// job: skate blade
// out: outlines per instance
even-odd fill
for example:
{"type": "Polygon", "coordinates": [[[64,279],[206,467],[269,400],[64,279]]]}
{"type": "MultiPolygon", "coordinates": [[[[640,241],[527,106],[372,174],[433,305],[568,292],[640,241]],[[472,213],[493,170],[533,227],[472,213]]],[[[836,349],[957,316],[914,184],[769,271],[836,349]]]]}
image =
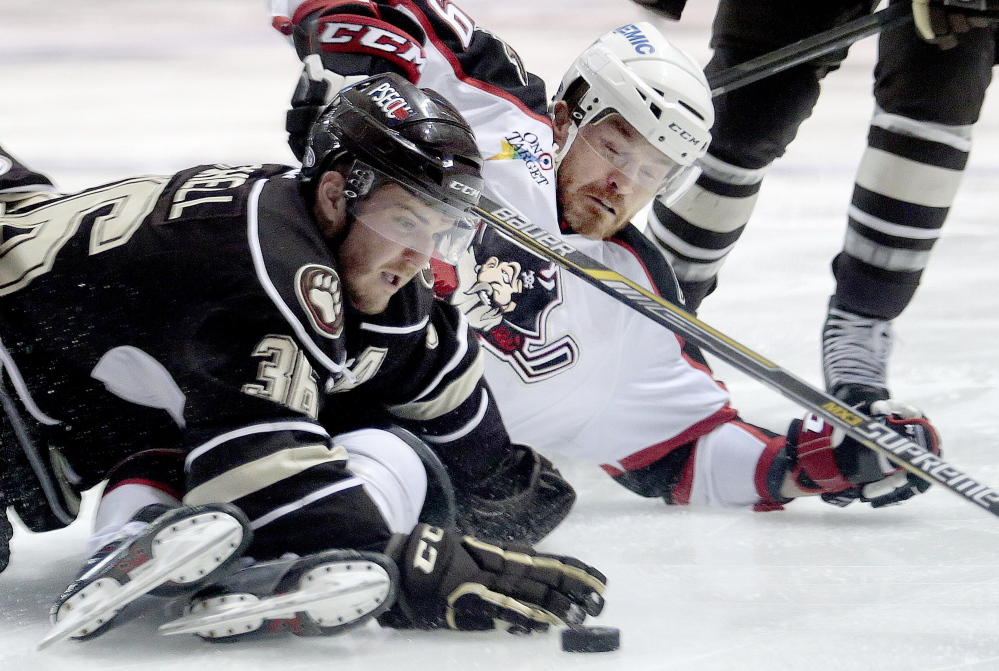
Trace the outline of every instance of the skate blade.
{"type": "Polygon", "coordinates": [[[264,620],[293,618],[298,612],[322,609],[331,605],[346,608],[356,603],[384,597],[390,592],[391,582],[388,576],[357,575],[339,577],[335,582],[301,591],[292,592],[255,601],[239,601],[219,606],[217,612],[188,615],[160,626],[158,631],[164,635],[189,634],[202,634],[211,630],[239,628],[251,624],[254,629],[260,626],[264,620]]]}
{"type": "MultiPolygon", "coordinates": [[[[78,633],[83,636],[110,618],[127,604],[160,585],[176,578],[179,570],[193,563],[208,551],[238,548],[242,539],[243,529],[238,520],[227,516],[219,516],[210,523],[200,523],[190,524],[190,520],[181,520],[176,530],[154,546],[155,562],[149,562],[137,568],[129,575],[131,579],[106,600],[96,599],[84,604],[75,604],[73,611],[66,611],[49,632],[37,645],[36,650],[41,651],[78,633]]],[[[227,554],[216,565],[229,558],[227,554]]],[[[190,519],[196,520],[201,516],[190,519]]]]}

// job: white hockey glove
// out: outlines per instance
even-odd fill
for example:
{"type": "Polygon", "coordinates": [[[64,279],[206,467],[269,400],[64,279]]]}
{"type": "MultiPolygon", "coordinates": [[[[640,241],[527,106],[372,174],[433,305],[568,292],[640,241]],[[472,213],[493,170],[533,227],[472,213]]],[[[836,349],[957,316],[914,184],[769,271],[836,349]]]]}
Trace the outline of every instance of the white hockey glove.
{"type": "Polygon", "coordinates": [[[999,2],[995,0],[912,0],[913,17],[918,32],[923,39],[944,49],[949,49],[958,45],[959,35],[966,33],[972,28],[981,28],[993,25],[999,20],[999,2]]]}
{"type": "Polygon", "coordinates": [[[494,545],[444,529],[421,524],[389,555],[397,558],[401,576],[401,587],[396,605],[379,620],[386,627],[427,629],[446,628],[465,631],[481,631],[504,628],[513,633],[545,631],[553,624],[580,624],[587,615],[594,616],[601,612],[606,579],[599,571],[571,557],[540,554],[529,546],[514,544],[494,545]]]}
{"type": "MultiPolygon", "coordinates": [[[[899,503],[927,490],[930,483],[906,471],[814,415],[809,415],[804,419],[793,422],[788,434],[786,453],[789,460],[787,473],[801,492],[807,494],[820,494],[826,502],[842,507],[858,499],[876,508],[899,503]]],[[[872,417],[883,422],[934,454],[940,455],[939,438],[934,428],[917,408],[891,399],[871,403],[869,412],[872,417]]]]}

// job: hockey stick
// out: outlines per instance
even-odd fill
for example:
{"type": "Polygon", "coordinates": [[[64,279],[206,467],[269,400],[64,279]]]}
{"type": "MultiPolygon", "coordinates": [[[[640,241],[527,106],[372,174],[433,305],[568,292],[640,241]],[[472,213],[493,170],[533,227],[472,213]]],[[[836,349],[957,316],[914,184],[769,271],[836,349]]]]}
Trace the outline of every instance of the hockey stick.
{"type": "Polygon", "coordinates": [[[46,467],[44,458],[31,436],[31,433],[17,408],[16,404],[4,385],[2,365],[0,367],[0,407],[10,423],[16,438],[29,462],[31,468],[38,480],[47,503],[56,520],[64,526],[68,526],[76,519],[77,515],[65,507],[65,498],[58,493],[61,488],[51,475],[51,470],[46,467]]]}
{"type": "Polygon", "coordinates": [[[848,406],[843,405],[841,401],[812,386],[734,340],[716,330],[682,309],[647,290],[581,252],[560,238],[549,233],[517,213],[482,197],[477,212],[487,224],[499,230],[528,250],[557,264],[562,268],[651,319],[765,384],[795,403],[822,417],[862,444],[884,455],[900,466],[926,480],[935,482],[999,517],[999,493],[978,481],[889,427],[848,406]]]}
{"type": "Polygon", "coordinates": [[[848,46],[858,40],[881,31],[901,26],[914,21],[909,3],[899,3],[885,9],[822,32],[745,62],[730,67],[708,77],[712,96],[717,96],[744,86],[792,67],[848,46]]]}

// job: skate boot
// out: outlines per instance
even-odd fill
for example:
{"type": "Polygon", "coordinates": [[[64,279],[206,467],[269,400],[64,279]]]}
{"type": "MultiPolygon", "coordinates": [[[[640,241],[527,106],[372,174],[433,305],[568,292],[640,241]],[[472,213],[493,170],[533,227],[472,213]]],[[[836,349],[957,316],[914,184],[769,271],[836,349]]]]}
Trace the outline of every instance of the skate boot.
{"type": "Polygon", "coordinates": [[[855,406],[869,404],[874,401],[888,399],[890,395],[887,386],[887,367],[892,344],[892,333],[891,322],[861,316],[835,308],[830,305],[822,333],[822,356],[825,385],[828,392],[848,405],[855,406]]]}
{"type": "Polygon", "coordinates": [[[53,627],[37,647],[42,649],[66,638],[85,639],[94,637],[105,631],[112,620],[128,604],[146,594],[173,596],[194,592],[223,577],[249,544],[252,534],[245,516],[237,507],[224,503],[172,508],[160,505],[146,506],[122,530],[123,536],[108,543],[86,562],[79,576],[54,603],[50,611],[53,627]]]}
{"type": "Polygon", "coordinates": [[[330,636],[358,627],[387,610],[395,600],[398,581],[398,570],[394,562],[383,554],[350,550],[329,550],[301,557],[294,556],[255,564],[238,571],[225,580],[203,590],[193,597],[185,616],[161,626],[158,631],[166,635],[192,633],[209,640],[232,640],[277,632],[289,632],[302,636],[330,636]]]}

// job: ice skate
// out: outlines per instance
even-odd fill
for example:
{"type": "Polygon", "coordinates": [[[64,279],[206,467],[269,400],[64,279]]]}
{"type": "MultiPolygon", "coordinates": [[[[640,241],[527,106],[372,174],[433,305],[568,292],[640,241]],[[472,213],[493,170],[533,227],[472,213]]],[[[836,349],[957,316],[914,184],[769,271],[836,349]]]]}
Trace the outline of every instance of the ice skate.
{"type": "Polygon", "coordinates": [[[822,354],[825,385],[828,392],[851,406],[887,399],[890,395],[887,386],[887,368],[893,339],[891,322],[864,317],[830,306],[822,334],[822,354]]]}
{"type": "Polygon", "coordinates": [[[185,616],[161,626],[159,631],[166,635],[192,633],[207,639],[229,639],[268,632],[289,631],[300,636],[325,636],[337,634],[359,626],[388,609],[395,600],[398,578],[397,567],[386,555],[348,550],[330,550],[310,555],[263,562],[238,571],[221,583],[205,589],[193,598],[185,616]]]}
{"type": "Polygon", "coordinates": [[[221,503],[171,509],[150,519],[163,510],[163,506],[150,506],[140,511],[129,525],[145,525],[138,533],[112,542],[97,552],[84,566],[82,573],[52,605],[50,616],[54,626],[38,645],[40,650],[67,638],[85,639],[99,635],[125,606],[148,593],[169,596],[196,591],[224,575],[249,544],[252,534],[244,514],[232,505],[221,503]]]}

